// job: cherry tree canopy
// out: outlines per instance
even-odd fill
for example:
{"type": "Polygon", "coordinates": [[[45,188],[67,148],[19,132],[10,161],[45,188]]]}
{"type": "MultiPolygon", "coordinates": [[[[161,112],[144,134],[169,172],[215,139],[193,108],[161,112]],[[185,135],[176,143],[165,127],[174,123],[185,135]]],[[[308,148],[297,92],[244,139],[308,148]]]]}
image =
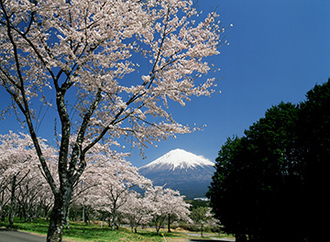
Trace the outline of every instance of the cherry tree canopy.
{"type": "MultiPolygon", "coordinates": [[[[120,136],[134,136],[134,145],[141,147],[147,142],[164,138],[172,134],[189,132],[190,129],[175,122],[166,110],[168,98],[183,104],[192,95],[210,95],[212,83],[211,79],[199,85],[194,82],[197,77],[208,72],[211,66],[202,58],[220,53],[216,50],[220,43],[219,28],[214,22],[216,14],[210,14],[203,22],[196,24],[193,16],[198,13],[192,7],[192,1],[121,1],[115,0],[91,1],[37,1],[17,1],[1,1],[1,65],[0,73],[1,83],[25,115],[32,119],[34,113],[31,106],[32,100],[40,100],[49,105],[53,105],[52,101],[56,96],[56,103],[63,127],[62,132],[73,132],[73,130],[67,130],[68,122],[74,120],[78,126],[74,131],[80,134],[77,138],[77,145],[81,145],[83,139],[86,143],[83,153],[108,133],[115,141],[120,136]],[[142,68],[143,75],[127,75],[138,70],[142,60],[136,57],[138,53],[149,59],[150,69],[142,68]],[[66,110],[69,106],[68,101],[79,114],[79,118],[70,117],[66,110]],[[65,94],[72,87],[77,94],[75,99],[65,94]],[[147,116],[162,117],[158,123],[153,118],[148,122],[147,116]],[[50,93],[48,89],[55,89],[55,95],[50,93]],[[65,113],[68,120],[64,120],[65,113]]],[[[61,139],[69,139],[63,135],[61,139]]]]}

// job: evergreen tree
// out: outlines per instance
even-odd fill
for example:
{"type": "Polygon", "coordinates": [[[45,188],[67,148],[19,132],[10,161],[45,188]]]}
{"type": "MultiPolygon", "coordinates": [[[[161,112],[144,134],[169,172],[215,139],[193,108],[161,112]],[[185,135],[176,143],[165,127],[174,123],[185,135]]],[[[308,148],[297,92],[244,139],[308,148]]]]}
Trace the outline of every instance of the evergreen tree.
{"type": "Polygon", "coordinates": [[[304,198],[300,168],[297,158],[298,152],[295,146],[297,138],[296,125],[298,117],[298,108],[290,103],[282,103],[267,110],[266,115],[244,132],[245,136],[241,138],[228,139],[226,143],[221,149],[217,160],[216,171],[208,194],[211,199],[211,205],[227,232],[236,234],[237,241],[245,241],[247,234],[250,241],[283,241],[282,234],[286,233],[286,239],[296,241],[303,241],[304,235],[304,215],[301,204],[304,198]]]}
{"type": "Polygon", "coordinates": [[[330,223],[328,219],[330,215],[330,208],[329,210],[330,199],[328,193],[330,182],[328,177],[330,154],[330,80],[322,85],[317,85],[306,94],[307,100],[300,104],[298,131],[299,140],[298,142],[300,153],[300,160],[303,171],[306,199],[306,208],[304,213],[308,220],[308,229],[309,241],[327,241],[329,236],[325,232],[329,229],[330,223]]]}

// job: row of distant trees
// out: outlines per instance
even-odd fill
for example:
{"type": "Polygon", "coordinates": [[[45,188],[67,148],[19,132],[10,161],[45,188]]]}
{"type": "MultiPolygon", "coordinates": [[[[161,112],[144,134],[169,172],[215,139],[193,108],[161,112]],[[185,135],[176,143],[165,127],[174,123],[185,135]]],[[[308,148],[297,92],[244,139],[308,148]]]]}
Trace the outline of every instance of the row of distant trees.
{"type": "Polygon", "coordinates": [[[211,199],[211,206],[227,232],[236,234],[237,241],[268,241],[325,241],[328,236],[326,232],[329,227],[330,203],[329,189],[330,181],[328,177],[330,156],[330,81],[321,85],[317,85],[307,93],[306,100],[297,105],[290,103],[282,103],[267,110],[264,117],[260,119],[246,130],[243,137],[228,138],[226,142],[220,149],[216,165],[216,171],[208,194],[211,199]]]}

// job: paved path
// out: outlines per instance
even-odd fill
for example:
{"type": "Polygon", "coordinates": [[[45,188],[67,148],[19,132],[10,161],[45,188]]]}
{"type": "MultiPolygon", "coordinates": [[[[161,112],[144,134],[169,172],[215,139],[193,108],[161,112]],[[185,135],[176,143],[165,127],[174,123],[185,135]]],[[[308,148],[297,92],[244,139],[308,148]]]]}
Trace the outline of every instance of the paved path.
{"type": "Polygon", "coordinates": [[[0,228],[0,242],[44,242],[46,241],[46,237],[44,236],[31,234],[23,232],[12,230],[11,230],[0,228]]]}
{"type": "MultiPolygon", "coordinates": [[[[38,235],[36,235],[24,232],[2,228],[0,228],[0,242],[45,242],[46,240],[46,236],[38,235]]],[[[228,242],[236,241],[233,239],[224,239],[212,238],[213,241],[217,241],[228,242]]],[[[191,240],[187,240],[187,241],[200,242],[209,241],[211,240],[195,239],[189,239],[191,240]]]]}

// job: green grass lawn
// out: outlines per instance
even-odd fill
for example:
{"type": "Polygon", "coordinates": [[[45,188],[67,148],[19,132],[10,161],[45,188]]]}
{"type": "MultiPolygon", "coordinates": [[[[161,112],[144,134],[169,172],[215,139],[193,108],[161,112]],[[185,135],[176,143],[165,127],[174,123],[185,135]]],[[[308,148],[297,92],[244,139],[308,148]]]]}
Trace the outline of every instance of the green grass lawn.
{"type": "MultiPolygon", "coordinates": [[[[163,233],[166,238],[167,242],[175,241],[179,242],[183,242],[190,238],[197,238],[194,236],[188,235],[184,233],[180,232],[173,232],[169,233],[166,231],[161,231],[161,234],[157,234],[155,230],[138,230],[138,233],[132,233],[130,229],[126,228],[120,228],[115,230],[111,230],[108,226],[102,227],[99,225],[85,225],[80,223],[76,223],[72,222],[69,229],[65,229],[63,239],[70,241],[78,242],[93,241],[98,242],[121,241],[129,242],[140,241],[149,242],[156,241],[164,241],[162,234],[163,233]]],[[[41,219],[37,219],[33,222],[25,222],[15,218],[14,223],[14,227],[15,229],[39,234],[46,235],[48,230],[48,221],[41,219]]],[[[8,222],[0,222],[0,227],[8,227],[8,222]]],[[[210,237],[216,237],[216,234],[214,234],[210,237]]],[[[208,237],[203,238],[207,239],[208,237]]],[[[209,234],[206,235],[210,236],[209,234]]]]}

